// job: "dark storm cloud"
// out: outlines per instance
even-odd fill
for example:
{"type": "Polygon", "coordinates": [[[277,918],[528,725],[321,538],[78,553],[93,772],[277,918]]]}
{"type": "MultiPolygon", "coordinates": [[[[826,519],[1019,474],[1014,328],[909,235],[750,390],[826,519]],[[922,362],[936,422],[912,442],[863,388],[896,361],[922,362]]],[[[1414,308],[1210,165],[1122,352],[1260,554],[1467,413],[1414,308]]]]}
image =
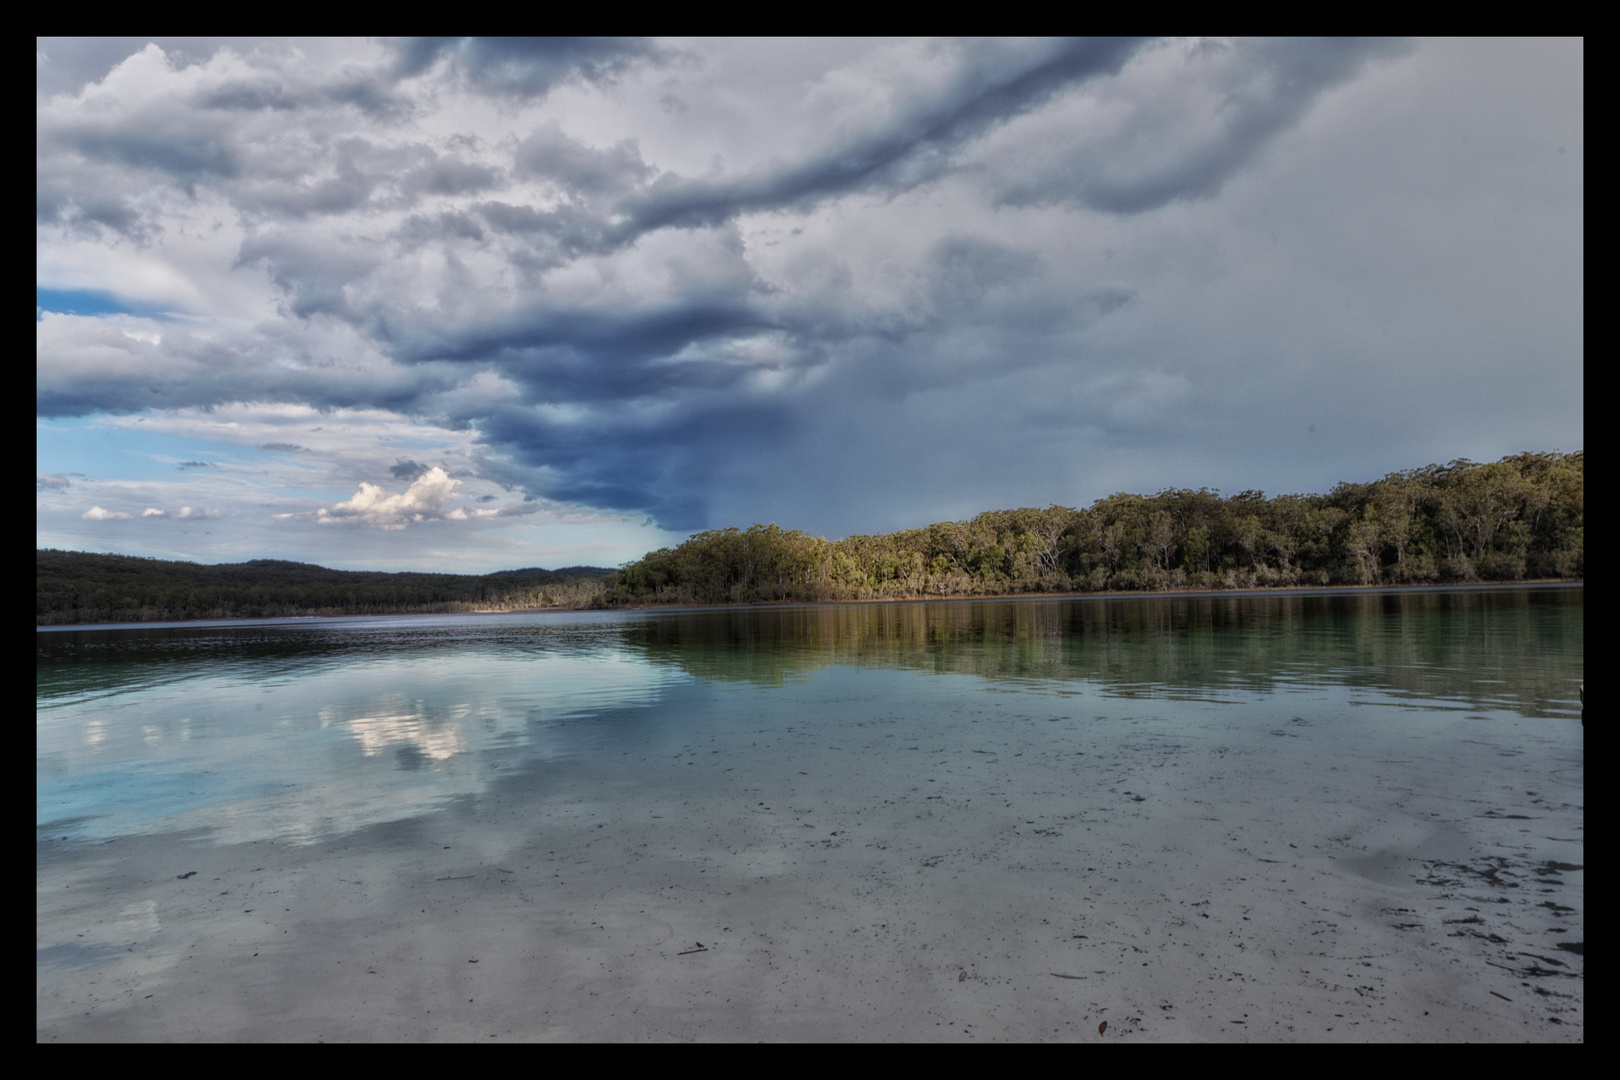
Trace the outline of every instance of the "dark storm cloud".
{"type": "Polygon", "coordinates": [[[447,155],[435,155],[432,160],[405,173],[401,187],[406,191],[435,195],[452,195],[475,194],[502,186],[502,171],[494,167],[466,161],[447,155]]]}
{"type": "Polygon", "coordinates": [[[76,235],[95,237],[102,229],[143,243],[150,238],[151,232],[140,213],[130,202],[111,193],[86,190],[76,185],[40,183],[36,189],[36,221],[59,225],[76,235]]]}
{"type": "Polygon", "coordinates": [[[452,154],[441,154],[420,143],[385,146],[364,138],[347,138],[335,143],[328,163],[300,174],[287,170],[273,179],[244,183],[235,195],[236,204],[269,222],[342,214],[358,209],[405,210],[425,201],[480,193],[505,186],[503,171],[498,167],[467,161],[452,154]]]}
{"type": "MultiPolygon", "coordinates": [[[[953,78],[943,92],[909,103],[876,130],[863,131],[796,162],[733,180],[694,180],[651,169],[629,139],[602,150],[567,136],[553,120],[520,143],[513,157],[515,174],[525,178],[544,177],[588,203],[566,202],[547,209],[498,201],[483,202],[475,208],[493,229],[523,240],[524,246],[513,254],[514,263],[532,276],[583,256],[609,254],[660,228],[716,228],[744,213],[806,207],[864,189],[893,194],[945,174],[958,147],[1012,117],[1028,112],[1070,85],[1116,73],[1144,43],[1136,40],[1059,41],[1034,54],[1010,52],[995,43],[961,44],[953,78]]],[[[450,45],[410,52],[403,70],[420,71],[450,45]]]]}
{"type": "Polygon", "coordinates": [[[301,96],[291,92],[279,81],[269,79],[232,81],[212,89],[200,98],[198,103],[203,109],[233,111],[292,110],[308,103],[301,96]]]}
{"type": "Polygon", "coordinates": [[[529,206],[489,201],[477,204],[473,208],[493,230],[512,237],[521,244],[512,253],[513,264],[532,276],[568,263],[584,255],[609,254],[623,243],[623,230],[614,228],[601,214],[591,212],[573,203],[562,203],[553,209],[537,210],[529,206]]]}
{"type": "Polygon", "coordinates": [[[389,468],[391,475],[400,480],[411,482],[428,472],[432,466],[422,464],[411,460],[406,459],[398,462],[389,468]]]}
{"type": "Polygon", "coordinates": [[[161,346],[129,335],[120,324],[104,319],[45,314],[41,317],[45,336],[39,345],[35,412],[42,417],[71,417],[102,413],[128,415],[152,409],[205,408],[238,401],[313,405],[318,408],[374,407],[414,412],[463,381],[464,373],[447,365],[426,363],[403,367],[340,362],[324,357],[312,364],[289,363],[289,358],[307,357],[311,344],[299,327],[271,326],[252,339],[223,342],[193,333],[181,324],[163,324],[161,346]]]}
{"type": "Polygon", "coordinates": [[[555,120],[537,130],[518,146],[515,155],[516,171],[523,177],[541,177],[556,182],[570,192],[593,197],[620,193],[648,180],[656,171],[644,163],[634,140],[624,140],[607,150],[598,150],[564,134],[555,120]]]}
{"type": "Polygon", "coordinates": [[[651,42],[627,38],[415,38],[398,44],[396,73],[402,79],[419,75],[443,59],[475,89],[487,93],[525,98],[541,97],[558,85],[577,80],[600,84],[612,82],[637,63],[656,59],[662,52],[651,42]]]}
{"type": "Polygon", "coordinates": [[[287,295],[290,313],[303,320],[322,313],[348,320],[357,317],[348,299],[346,287],[364,280],[382,259],[382,252],[374,248],[348,246],[335,249],[317,236],[287,231],[271,231],[245,239],[239,250],[235,266],[263,266],[274,283],[287,295]]]}
{"type": "Polygon", "coordinates": [[[674,365],[657,374],[646,365],[673,356],[690,346],[769,328],[771,324],[739,297],[687,297],[681,302],[642,312],[625,312],[615,319],[606,312],[582,312],[562,318],[528,320],[507,330],[499,339],[499,350],[517,354],[508,372],[518,379],[552,386],[568,374],[541,359],[539,369],[530,368],[530,358],[547,358],[563,350],[584,356],[592,363],[580,373],[584,379],[566,386],[569,398],[620,397],[636,388],[621,381],[626,378],[656,380],[655,391],[683,386],[714,387],[713,364],[674,365]]]}
{"type": "Polygon", "coordinates": [[[79,54],[79,43],[41,42],[48,59],[39,66],[39,85],[87,95],[95,104],[81,109],[61,97],[45,104],[37,128],[36,219],[94,236],[99,228],[147,244],[163,231],[163,210],[152,198],[169,187],[192,199],[205,188],[221,192],[241,210],[272,219],[339,214],[361,207],[379,193],[411,203],[423,195],[486,190],[499,185],[499,170],[441,155],[421,146],[379,148],[363,138],[330,139],[330,158],[309,151],[308,138],[344,126],[342,106],[352,106],[373,121],[401,121],[410,108],[378,74],[348,69],[332,74],[300,68],[295,57],[257,50],[251,43],[201,40],[162,48],[154,43],[79,54]],[[213,79],[203,76],[164,86],[153,83],[157,74],[203,63],[223,50],[242,50],[246,60],[268,66],[262,73],[213,79]],[[112,77],[109,68],[128,62],[112,89],[87,85],[112,77]],[[297,133],[291,144],[282,133],[297,133]]]}
{"type": "MultiPolygon", "coordinates": [[[[384,147],[371,138],[338,138],[320,167],[295,166],[273,181],[251,179],[234,196],[270,226],[242,240],[237,267],[263,266],[296,319],[334,316],[365,330],[399,361],[491,365],[538,402],[568,402],[593,407],[624,400],[735,393],[758,369],[726,355],[726,347],[747,338],[775,334],[784,352],[776,367],[822,363],[831,344],[872,334],[938,335],[1021,304],[1031,335],[1093,317],[1123,302],[1129,290],[1091,289],[1058,305],[1012,296],[1041,275],[1038,257],[1013,247],[959,236],[942,241],[930,252],[917,303],[905,310],[878,312],[816,301],[771,302],[757,278],[696,285],[662,300],[631,305],[543,304],[459,325],[366,298],[367,283],[386,263],[386,250],[376,245],[333,245],[325,233],[301,233],[274,225],[380,206],[409,206],[416,197],[479,194],[504,183],[500,167],[408,144],[384,147]]],[[[564,133],[555,120],[540,124],[509,153],[513,176],[555,183],[568,199],[543,209],[525,203],[489,200],[403,219],[393,234],[408,250],[505,239],[511,264],[528,275],[622,250],[662,227],[716,229],[743,213],[804,208],[857,191],[891,195],[947,174],[965,145],[1077,84],[1114,75],[1145,46],[1137,40],[1060,41],[1016,48],[990,41],[948,45],[950,75],[933,92],[900,99],[885,119],[810,150],[803,158],[728,179],[690,179],[651,168],[632,139],[597,148],[564,133]]],[[[398,47],[396,78],[419,76],[442,59],[480,91],[538,96],[565,80],[609,80],[657,51],[636,42],[410,42],[398,47]]],[[[229,144],[231,129],[182,113],[157,113],[141,130],[68,128],[54,136],[99,159],[165,172],[182,183],[203,176],[232,181],[242,155],[229,144]]],[[[557,482],[552,491],[594,490],[616,507],[647,496],[645,453],[669,453],[692,433],[678,425],[626,435],[606,416],[589,454],[564,454],[553,442],[520,435],[520,417],[479,424],[487,440],[531,460],[537,447],[548,447],[555,470],[593,466],[589,483],[557,482]],[[616,455],[609,444],[633,436],[639,449],[616,455]]],[[[319,96],[307,81],[296,86],[268,75],[228,80],[194,95],[203,111],[306,111],[319,96]]],[[[968,376],[949,361],[890,360],[870,376],[873,386],[943,385],[968,376]]],[[[1327,79],[1355,62],[1341,58],[1337,67],[1320,61],[1272,64],[1294,79],[1269,78],[1275,94],[1327,79]]],[[[104,220],[129,228],[129,216],[114,202],[98,210],[104,220]]],[[[320,396],[321,405],[353,400],[352,387],[320,396]]],[[[395,386],[408,402],[417,388],[408,380],[395,386]]],[[[732,439],[753,428],[729,418],[732,439]]]]}
{"type": "MultiPolygon", "coordinates": [[[[485,440],[519,465],[551,476],[537,493],[548,498],[608,509],[646,513],[665,528],[684,531],[707,527],[712,499],[705,489],[717,469],[742,446],[763,446],[789,435],[798,422],[792,409],[766,399],[723,398],[708,400],[694,398],[667,408],[641,409],[633,403],[615,405],[580,421],[550,421],[531,409],[499,408],[480,427],[485,440]]],[[[533,472],[522,476],[520,487],[537,488],[533,472]]]]}
{"type": "Polygon", "coordinates": [[[480,244],[485,238],[485,231],[474,217],[468,214],[452,211],[442,211],[435,215],[412,214],[403,221],[394,235],[407,249],[416,249],[431,243],[464,240],[480,244]]]}
{"type": "Polygon", "coordinates": [[[1307,40],[1263,40],[1191,49],[1188,65],[1207,60],[1221,69],[1212,89],[1217,99],[1217,123],[1192,138],[1172,128],[1178,114],[1161,103],[1143,107],[1138,122],[1125,126],[1116,137],[1078,140],[1054,161],[1028,163],[1003,178],[996,196],[1003,205],[1068,203],[1121,214],[1137,214],[1156,209],[1176,200],[1211,197],[1279,134],[1295,125],[1326,91],[1354,77],[1371,61],[1409,52],[1411,42],[1336,38],[1307,40]]]}
{"type": "Polygon", "coordinates": [[[288,81],[270,75],[258,78],[227,81],[204,91],[194,101],[202,109],[231,113],[284,112],[316,109],[329,104],[352,106],[368,117],[377,120],[404,119],[412,110],[410,100],[396,93],[386,79],[350,75],[328,80],[324,79],[288,81]]]}
{"type": "Polygon", "coordinates": [[[1128,291],[1053,289],[1035,252],[961,234],[943,239],[929,252],[914,308],[899,317],[832,305],[819,300],[781,301],[755,290],[688,296],[655,310],[573,310],[427,340],[395,339],[392,354],[433,360],[486,361],[527,392],[528,407],[504,407],[476,421],[481,441],[521,467],[515,485],[547,498],[648,514],[666,529],[703,528],[713,507],[713,476],[745,453],[769,452],[795,437],[809,414],[840,408],[840,399],[899,400],[925,390],[937,391],[986,378],[983,352],[995,355],[994,374],[1055,362],[1060,354],[1044,341],[1095,321],[1130,301],[1128,291]],[[795,381],[827,363],[838,348],[847,356],[816,394],[793,398],[760,388],[760,378],[795,381]],[[741,357],[747,346],[769,346],[769,358],[741,357]],[[1020,317],[1016,333],[997,326],[1014,312],[1020,317]],[[542,407],[568,405],[562,417],[542,407]]]}
{"type": "Polygon", "coordinates": [[[365,147],[363,140],[352,140],[339,148],[329,172],[294,183],[280,183],[261,185],[241,200],[241,204],[271,218],[283,221],[314,216],[340,215],[364,206],[378,186],[375,170],[364,168],[357,158],[363,156],[365,147]]]}
{"type": "Polygon", "coordinates": [[[856,190],[901,191],[936,178],[950,168],[955,149],[996,125],[1038,106],[1066,87],[1117,72],[1144,43],[1137,39],[1090,39],[1056,43],[1041,56],[1011,55],[997,43],[964,43],[956,76],[942,92],[917,99],[879,127],[833,145],[796,164],[731,181],[695,181],[664,175],[624,206],[637,230],[713,227],[741,213],[809,206],[856,190]]]}
{"type": "Polygon", "coordinates": [[[167,109],[148,107],[134,110],[134,115],[70,120],[59,124],[41,123],[37,132],[36,191],[36,221],[77,227],[100,226],[145,244],[163,227],[149,212],[136,209],[142,189],[152,184],[173,185],[190,195],[200,183],[215,183],[239,176],[240,162],[225,121],[199,122],[195,116],[167,109]]]}
{"type": "Polygon", "coordinates": [[[950,237],[938,244],[931,254],[929,279],[930,291],[942,311],[959,312],[993,302],[997,291],[1011,288],[1035,275],[1040,267],[1038,257],[1033,253],[978,239],[965,237],[950,237]]]}
{"type": "Polygon", "coordinates": [[[545,211],[493,201],[479,207],[494,228],[530,235],[541,266],[548,267],[586,253],[605,253],[634,242],[637,237],[662,228],[700,229],[718,227],[744,213],[804,208],[854,192],[868,190],[894,194],[938,178],[951,168],[958,148],[996,125],[1035,108],[1068,86],[1117,72],[1143,44],[1135,39],[1059,42],[1035,55],[1012,54],[993,44],[962,44],[955,77],[943,92],[909,103],[876,130],[861,131],[792,163],[727,180],[691,179],[648,167],[633,140],[599,150],[565,134],[554,121],[531,134],[519,146],[513,160],[518,176],[549,178],[570,193],[593,201],[618,196],[617,204],[590,211],[571,203],[545,211]]]}
{"type": "Polygon", "coordinates": [[[234,150],[220,134],[177,125],[139,130],[128,130],[113,126],[87,125],[79,130],[63,133],[63,139],[73,149],[94,161],[163,172],[185,184],[206,177],[230,177],[237,174],[239,166],[234,150]]]}

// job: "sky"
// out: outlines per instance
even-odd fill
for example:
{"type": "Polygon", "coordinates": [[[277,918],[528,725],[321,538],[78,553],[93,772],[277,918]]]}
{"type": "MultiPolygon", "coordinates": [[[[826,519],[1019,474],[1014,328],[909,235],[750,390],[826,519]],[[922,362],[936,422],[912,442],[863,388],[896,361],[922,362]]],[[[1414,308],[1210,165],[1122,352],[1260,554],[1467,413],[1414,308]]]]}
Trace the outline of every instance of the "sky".
{"type": "Polygon", "coordinates": [[[527,566],[619,565],[701,530],[770,522],[831,539],[903,529],[1019,506],[1085,506],[1112,493],[1185,488],[1306,494],[1438,462],[1583,448],[1583,42],[1579,40],[1235,40],[38,39],[36,43],[36,545],[213,563],[276,557],[340,568],[480,573],[527,566]]]}

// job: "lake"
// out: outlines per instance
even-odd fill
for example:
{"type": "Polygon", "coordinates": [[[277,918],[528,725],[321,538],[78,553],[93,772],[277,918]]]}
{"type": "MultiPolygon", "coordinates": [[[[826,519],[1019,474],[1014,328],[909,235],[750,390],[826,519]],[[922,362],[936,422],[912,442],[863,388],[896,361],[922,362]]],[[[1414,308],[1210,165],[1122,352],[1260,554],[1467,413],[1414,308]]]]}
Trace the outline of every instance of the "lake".
{"type": "Polygon", "coordinates": [[[1551,586],[1047,599],[272,621],[39,631],[36,635],[37,1039],[184,1039],[1583,1040],[1584,1032],[1583,589],[1551,586]]]}

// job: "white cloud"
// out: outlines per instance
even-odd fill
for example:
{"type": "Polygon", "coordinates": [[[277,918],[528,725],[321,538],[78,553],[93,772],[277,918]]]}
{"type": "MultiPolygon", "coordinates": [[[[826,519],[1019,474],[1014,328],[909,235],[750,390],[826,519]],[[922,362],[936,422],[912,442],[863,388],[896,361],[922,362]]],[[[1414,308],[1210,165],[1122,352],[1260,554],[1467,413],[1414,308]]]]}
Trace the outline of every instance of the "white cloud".
{"type": "Polygon", "coordinates": [[[105,509],[98,505],[96,505],[81,515],[84,520],[99,521],[128,519],[132,517],[130,513],[105,509]]]}
{"type": "Polygon", "coordinates": [[[356,495],[350,499],[318,512],[318,520],[324,523],[346,521],[389,530],[405,529],[408,525],[446,516],[465,520],[466,514],[458,510],[448,515],[441,515],[438,509],[454,495],[461,482],[450,477],[442,468],[434,466],[421,476],[402,494],[393,494],[376,485],[362,482],[356,495]]]}
{"type": "Polygon", "coordinates": [[[182,519],[216,519],[222,516],[219,511],[207,508],[194,508],[190,506],[183,506],[177,516],[182,519]]]}
{"type": "Polygon", "coordinates": [[[146,508],[141,515],[144,517],[164,517],[168,516],[165,510],[154,508],[146,508]]]}

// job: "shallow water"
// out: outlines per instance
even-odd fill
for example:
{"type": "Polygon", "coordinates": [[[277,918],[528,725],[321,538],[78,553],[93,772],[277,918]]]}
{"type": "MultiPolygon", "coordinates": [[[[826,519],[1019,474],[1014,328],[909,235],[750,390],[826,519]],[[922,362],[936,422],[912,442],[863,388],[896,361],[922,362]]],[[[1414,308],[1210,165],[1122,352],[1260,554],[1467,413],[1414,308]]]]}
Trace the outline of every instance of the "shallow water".
{"type": "MultiPolygon", "coordinates": [[[[433,874],[431,864],[464,839],[517,885],[548,858],[615,914],[644,919],[678,887],[736,904],[749,883],[799,907],[790,929],[755,911],[756,934],[807,935],[806,920],[829,919],[869,944],[838,964],[915,969],[929,950],[989,928],[1004,941],[927,978],[995,984],[987,969],[1057,967],[1064,986],[1103,981],[1129,952],[1086,966],[1055,958],[1110,936],[1123,949],[1169,948],[1230,892],[1251,905],[1343,906],[1349,888],[1363,907],[1324,921],[1396,940],[1427,923],[1428,975],[1355,992],[1356,1000],[1437,993],[1457,948],[1476,966],[1508,972],[1495,997],[1535,1002],[1507,1031],[1453,1037],[1568,1038],[1581,1024],[1583,761],[1577,692],[1583,678],[1582,589],[1565,587],[1368,593],[1075,599],[337,620],[57,631],[37,634],[36,784],[41,1025],[65,985],[53,973],[171,960],[178,923],[149,888],[204,852],[271,846],[293,864],[352,842],[390,850],[389,873],[457,883],[477,875],[433,874]],[[107,869],[121,843],[157,869],[143,885],[107,869]],[[97,872],[101,899],[65,902],[55,886],[97,872]],[[1513,908],[1517,936],[1494,924],[1498,901],[1513,908]],[[70,931],[98,916],[103,932],[70,931]]],[[[1405,1027],[1372,1036],[1372,1016],[1247,1030],[1248,1037],[1414,1037],[1405,1027]]],[[[1163,1027],[1176,1006],[1159,1004],[1160,1016],[1115,1014],[1111,1030],[1172,1038],[1230,1037],[1237,1028],[1163,1027]]],[[[903,1018],[867,1031],[837,1010],[815,1037],[932,1037],[903,1018]]],[[[1231,909],[1228,949],[1280,948],[1288,967],[1308,970],[1231,909]]],[[[1198,966],[1189,953],[1151,989],[1197,997],[1169,972],[1198,966]]],[[[1005,1037],[1068,1037],[1062,1023],[1050,1030],[989,1026],[1005,1037]]],[[[1298,973],[1278,984],[1293,997],[1316,985],[1298,973]]],[[[999,1012],[982,1002],[969,1026],[999,1012]]],[[[737,1037],[775,1037],[768,1025],[737,1037]]]]}

